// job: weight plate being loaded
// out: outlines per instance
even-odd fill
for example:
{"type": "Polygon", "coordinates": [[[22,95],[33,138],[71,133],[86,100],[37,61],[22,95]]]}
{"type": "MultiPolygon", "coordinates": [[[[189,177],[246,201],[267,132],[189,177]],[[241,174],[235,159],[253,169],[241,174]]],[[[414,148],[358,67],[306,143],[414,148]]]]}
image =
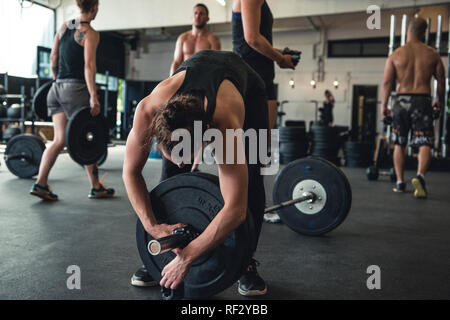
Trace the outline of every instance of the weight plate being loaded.
{"type": "Polygon", "coordinates": [[[5,162],[10,172],[20,178],[31,178],[38,174],[42,156],[45,149],[45,145],[41,138],[33,135],[25,134],[14,136],[8,143],[5,152],[5,162]]]}
{"type": "Polygon", "coordinates": [[[300,197],[305,194],[311,193],[315,195],[313,201],[305,201],[280,209],[278,213],[282,221],[292,229],[301,234],[312,236],[322,235],[331,231],[337,227],[345,220],[351,207],[352,195],[350,184],[342,171],[330,162],[320,158],[309,157],[295,161],[287,165],[280,173],[275,180],[273,192],[273,203],[282,203],[300,197]]]}
{"type": "Polygon", "coordinates": [[[47,96],[49,91],[51,87],[54,82],[50,81],[39,87],[39,88],[36,92],[33,98],[32,104],[32,108],[37,117],[42,120],[47,121],[51,121],[51,117],[48,116],[47,100],[47,96]]]}
{"type": "Polygon", "coordinates": [[[107,150],[108,136],[108,130],[106,120],[101,114],[94,117],[91,116],[90,112],[90,108],[86,107],[79,110],[71,117],[66,129],[65,137],[67,149],[69,154],[74,161],[81,165],[88,165],[96,163],[104,156],[107,150]]]}
{"type": "MultiPolygon", "coordinates": [[[[150,196],[153,210],[158,223],[176,224],[181,223],[188,224],[201,234],[221,209],[224,204],[217,177],[204,173],[188,173],[173,177],[162,182],[150,192],[150,196]]],[[[255,239],[252,217],[248,211],[246,221],[229,235],[221,245],[205,255],[194,261],[184,281],[184,298],[193,299],[202,299],[210,297],[226,289],[238,280],[242,273],[248,265],[255,239]]],[[[158,283],[161,279],[161,270],[176,257],[172,250],[153,257],[148,251],[148,243],[154,238],[145,231],[139,219],[136,234],[138,250],[141,258],[148,271],[158,283]]]]}

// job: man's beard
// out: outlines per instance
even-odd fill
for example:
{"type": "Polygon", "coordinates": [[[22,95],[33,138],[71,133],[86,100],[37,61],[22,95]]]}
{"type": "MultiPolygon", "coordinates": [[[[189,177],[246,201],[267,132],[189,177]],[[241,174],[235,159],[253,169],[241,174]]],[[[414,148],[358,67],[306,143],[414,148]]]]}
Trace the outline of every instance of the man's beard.
{"type": "Polygon", "coordinates": [[[206,23],[202,23],[204,24],[196,24],[194,25],[196,29],[204,29],[206,25],[206,23]]]}

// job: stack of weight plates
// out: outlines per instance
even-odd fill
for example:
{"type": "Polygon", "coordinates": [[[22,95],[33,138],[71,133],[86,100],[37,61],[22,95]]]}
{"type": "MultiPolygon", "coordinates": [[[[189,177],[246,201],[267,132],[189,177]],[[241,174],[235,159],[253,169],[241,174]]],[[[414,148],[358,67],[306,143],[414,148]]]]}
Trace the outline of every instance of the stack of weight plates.
{"type": "Polygon", "coordinates": [[[347,167],[358,168],[366,167],[370,165],[373,161],[372,157],[373,153],[373,145],[367,142],[358,142],[348,141],[344,143],[343,148],[346,165],[347,167]]]}
{"type": "Polygon", "coordinates": [[[287,127],[279,127],[279,140],[280,144],[279,148],[280,156],[280,163],[285,164],[304,157],[307,155],[307,148],[306,130],[304,126],[291,126],[287,127]]]}
{"type": "Polygon", "coordinates": [[[310,130],[312,141],[312,150],[311,152],[312,156],[319,157],[323,158],[335,164],[336,165],[340,165],[340,159],[337,154],[340,148],[340,137],[337,132],[336,128],[328,126],[313,124],[310,130]]]}

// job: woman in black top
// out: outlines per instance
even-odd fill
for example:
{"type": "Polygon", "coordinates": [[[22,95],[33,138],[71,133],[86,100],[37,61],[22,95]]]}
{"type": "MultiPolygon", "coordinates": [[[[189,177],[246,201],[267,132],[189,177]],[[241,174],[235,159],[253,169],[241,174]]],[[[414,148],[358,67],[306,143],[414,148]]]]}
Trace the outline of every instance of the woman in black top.
{"type": "Polygon", "coordinates": [[[283,55],[282,51],[273,47],[272,36],[273,16],[265,0],[233,0],[232,31],[233,51],[237,54],[259,74],[265,83],[269,109],[269,120],[270,128],[273,128],[275,123],[277,114],[276,95],[274,84],[274,62],[276,62],[280,68],[295,69],[291,55],[283,55]]]}

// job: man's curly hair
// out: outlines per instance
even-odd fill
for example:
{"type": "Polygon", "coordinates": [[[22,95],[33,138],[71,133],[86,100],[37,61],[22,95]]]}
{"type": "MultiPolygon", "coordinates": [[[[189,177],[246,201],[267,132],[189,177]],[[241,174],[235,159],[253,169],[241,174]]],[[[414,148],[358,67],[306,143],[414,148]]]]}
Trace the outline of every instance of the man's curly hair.
{"type": "Polygon", "coordinates": [[[172,141],[171,138],[173,132],[178,129],[185,129],[189,131],[191,135],[191,150],[193,150],[194,144],[194,121],[202,121],[202,135],[206,128],[207,123],[206,118],[206,114],[202,102],[199,98],[189,94],[190,95],[176,95],[169,100],[166,106],[157,111],[150,127],[150,136],[156,137],[159,147],[169,153],[171,153],[175,145],[179,144],[179,141],[172,141]]]}

